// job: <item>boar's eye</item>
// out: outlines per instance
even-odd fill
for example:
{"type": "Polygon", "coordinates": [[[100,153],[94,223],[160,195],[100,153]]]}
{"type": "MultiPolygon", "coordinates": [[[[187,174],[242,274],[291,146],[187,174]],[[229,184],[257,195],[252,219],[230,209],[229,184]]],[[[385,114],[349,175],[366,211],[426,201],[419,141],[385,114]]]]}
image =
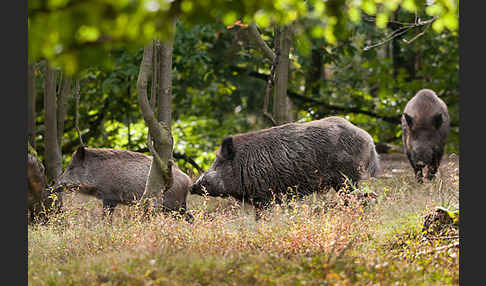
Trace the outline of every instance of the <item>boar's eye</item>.
{"type": "Polygon", "coordinates": [[[441,113],[437,113],[433,118],[433,123],[436,129],[439,129],[443,122],[442,116],[441,113]]]}
{"type": "Polygon", "coordinates": [[[413,118],[407,114],[405,112],[404,115],[408,126],[411,128],[412,128],[413,122],[413,118]]]}

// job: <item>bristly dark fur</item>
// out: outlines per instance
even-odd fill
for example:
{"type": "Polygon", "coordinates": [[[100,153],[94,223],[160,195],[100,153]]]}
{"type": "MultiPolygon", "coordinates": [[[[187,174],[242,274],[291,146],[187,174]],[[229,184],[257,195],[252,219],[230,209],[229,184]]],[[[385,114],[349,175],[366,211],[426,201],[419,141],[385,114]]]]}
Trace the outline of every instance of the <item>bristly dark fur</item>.
{"type": "Polygon", "coordinates": [[[209,175],[201,177],[193,186],[191,192],[201,194],[202,185],[206,187],[210,195],[219,196],[230,195],[240,200],[246,199],[251,201],[255,204],[266,203],[271,200],[275,194],[288,193],[289,187],[299,196],[307,195],[311,193],[332,187],[338,189],[343,188],[345,179],[343,174],[354,183],[358,183],[363,176],[375,176],[379,168],[379,159],[376,153],[372,138],[366,131],[353,125],[348,121],[339,117],[330,117],[324,119],[301,124],[292,123],[252,132],[232,136],[225,139],[221,147],[217,152],[217,157],[208,171],[209,175]]]}
{"type": "MultiPolygon", "coordinates": [[[[102,200],[104,205],[112,211],[117,204],[131,205],[137,202],[142,196],[144,192],[146,182],[152,161],[152,157],[144,154],[126,150],[103,148],[94,148],[80,147],[73,155],[70,164],[57,181],[56,186],[60,188],[67,185],[78,187],[79,192],[96,197],[102,200]]],[[[192,181],[187,175],[178,168],[176,164],[172,164],[173,184],[171,188],[164,192],[164,198],[163,205],[168,210],[174,210],[185,212],[186,208],[186,198],[192,181]]]]}
{"type": "Polygon", "coordinates": [[[99,160],[107,160],[111,159],[122,160],[151,160],[151,157],[146,155],[142,153],[125,150],[121,149],[101,148],[91,148],[83,147],[86,152],[84,153],[91,158],[99,160]]]}
{"type": "Polygon", "coordinates": [[[450,127],[450,120],[446,104],[430,89],[422,89],[409,101],[405,107],[402,117],[402,136],[405,152],[419,182],[423,182],[423,176],[422,169],[427,165],[427,179],[433,179],[439,167],[443,154],[450,127]]]}

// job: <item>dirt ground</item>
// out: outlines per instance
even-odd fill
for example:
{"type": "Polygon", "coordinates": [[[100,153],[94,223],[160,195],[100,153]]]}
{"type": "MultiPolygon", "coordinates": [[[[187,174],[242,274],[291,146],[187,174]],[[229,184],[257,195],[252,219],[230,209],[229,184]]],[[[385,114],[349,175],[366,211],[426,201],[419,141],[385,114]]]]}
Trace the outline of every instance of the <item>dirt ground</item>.
{"type": "MultiPolygon", "coordinates": [[[[401,176],[413,176],[413,170],[405,154],[401,153],[392,153],[390,154],[379,154],[381,163],[382,173],[381,177],[386,178],[401,176]]],[[[454,170],[459,168],[459,159],[458,155],[454,154],[447,154],[443,156],[439,170],[439,177],[443,173],[449,173],[454,170]]]]}

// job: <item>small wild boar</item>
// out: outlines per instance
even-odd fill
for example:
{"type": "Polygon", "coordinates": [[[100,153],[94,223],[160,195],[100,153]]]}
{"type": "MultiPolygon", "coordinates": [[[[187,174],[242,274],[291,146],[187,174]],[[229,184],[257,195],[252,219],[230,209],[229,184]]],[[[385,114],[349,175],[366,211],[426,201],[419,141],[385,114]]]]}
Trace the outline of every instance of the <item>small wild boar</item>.
{"type": "Polygon", "coordinates": [[[47,187],[47,179],[44,173],[44,167],[42,164],[34,154],[28,153],[27,164],[27,183],[28,189],[27,196],[28,208],[27,206],[28,216],[28,222],[32,223],[36,221],[43,222],[47,221],[49,214],[59,211],[62,206],[62,198],[60,193],[56,193],[57,199],[54,198],[46,187],[47,187]]]}
{"type": "Polygon", "coordinates": [[[427,178],[430,180],[434,178],[439,167],[443,154],[444,148],[450,127],[450,120],[446,104],[430,89],[421,89],[406,105],[401,119],[402,125],[402,136],[405,152],[415,173],[416,178],[419,182],[423,182],[423,174],[422,169],[427,165],[427,178]]]}
{"type": "MultiPolygon", "coordinates": [[[[67,168],[59,178],[56,183],[57,188],[69,187],[69,189],[76,188],[81,193],[93,196],[103,201],[103,208],[107,210],[111,216],[117,204],[132,205],[138,202],[144,192],[152,160],[152,157],[141,153],[124,150],[103,148],[88,148],[82,145],[73,153],[71,161],[67,168]]],[[[164,194],[163,201],[164,211],[177,211],[184,215],[187,221],[192,221],[192,216],[186,212],[186,199],[192,180],[174,164],[172,164],[173,185],[164,194]]]]}
{"type": "Polygon", "coordinates": [[[231,196],[240,201],[244,200],[250,202],[257,209],[257,219],[259,211],[267,206],[275,198],[277,204],[281,202],[279,197],[284,194],[296,195],[300,197],[332,187],[337,191],[344,187],[345,181],[343,174],[355,184],[366,176],[377,176],[379,169],[379,159],[371,136],[365,131],[340,117],[330,117],[306,123],[291,123],[257,131],[229,136],[224,139],[220,147],[216,152],[216,157],[209,170],[201,175],[191,187],[191,193],[202,195],[206,193],[211,196],[231,196]]]}

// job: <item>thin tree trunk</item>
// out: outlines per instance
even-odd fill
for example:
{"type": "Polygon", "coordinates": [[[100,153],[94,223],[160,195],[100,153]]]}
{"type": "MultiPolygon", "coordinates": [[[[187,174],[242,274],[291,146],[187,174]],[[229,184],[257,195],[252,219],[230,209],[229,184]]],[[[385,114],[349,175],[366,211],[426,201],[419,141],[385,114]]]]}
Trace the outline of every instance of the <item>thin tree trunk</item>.
{"type": "Polygon", "coordinates": [[[156,211],[162,210],[162,192],[171,185],[170,166],[169,159],[164,154],[171,154],[172,148],[172,138],[168,126],[162,122],[158,122],[147,98],[147,83],[154,56],[154,46],[150,42],[145,48],[137,82],[137,95],[144,120],[148,128],[149,134],[152,140],[148,141],[148,146],[153,156],[153,159],[149,173],[144,193],[141,200],[142,205],[147,207],[147,199],[151,200],[156,211]],[[151,144],[153,139],[154,145],[151,144]]]}
{"type": "Polygon", "coordinates": [[[63,78],[61,91],[60,91],[58,100],[59,104],[58,105],[57,112],[58,130],[57,128],[58,136],[58,143],[59,149],[62,145],[62,139],[64,131],[65,117],[66,119],[67,110],[68,98],[70,93],[72,78],[67,76],[63,78]]]}
{"type": "Polygon", "coordinates": [[[33,63],[28,66],[28,96],[27,100],[28,112],[28,119],[27,134],[28,142],[35,150],[36,123],[36,98],[35,75],[35,68],[33,63]]]}
{"type": "MultiPolygon", "coordinates": [[[[149,125],[149,135],[155,143],[153,147],[149,138],[148,146],[153,158],[147,181],[143,199],[154,198],[154,206],[156,210],[162,208],[163,192],[172,185],[172,178],[171,167],[172,161],[173,139],[171,133],[171,96],[172,86],[171,82],[172,62],[172,54],[175,32],[176,18],[172,18],[173,32],[172,37],[165,42],[160,42],[159,62],[152,59],[157,51],[147,51],[147,53],[152,55],[151,59],[153,63],[153,72],[158,71],[159,78],[158,87],[158,102],[157,111],[158,119],[154,125],[159,126],[158,134],[152,131],[149,125]]],[[[155,121],[154,110],[151,108],[151,120],[155,121]]],[[[145,49],[144,51],[144,61],[145,59],[145,49]]]]}
{"type": "Polygon", "coordinates": [[[317,47],[311,50],[311,64],[306,75],[305,92],[303,93],[307,96],[314,96],[319,94],[320,88],[322,83],[325,79],[323,69],[323,60],[321,48],[317,47]]]}
{"type": "MultiPolygon", "coordinates": [[[[165,42],[161,42],[159,52],[160,65],[159,74],[159,86],[158,115],[158,120],[164,122],[168,127],[171,132],[172,112],[171,102],[172,98],[172,58],[174,38],[172,38],[165,42]]],[[[176,24],[175,18],[172,24],[175,32],[176,24]]]]}
{"type": "Polygon", "coordinates": [[[46,66],[44,86],[44,98],[45,120],[45,127],[44,142],[45,148],[46,170],[46,174],[49,182],[51,182],[57,178],[61,172],[61,154],[57,139],[57,114],[56,91],[56,71],[47,65],[46,66]]]}
{"type": "Polygon", "coordinates": [[[278,40],[280,53],[276,70],[277,75],[276,75],[273,111],[274,118],[279,125],[292,121],[292,109],[293,105],[287,94],[289,71],[289,54],[291,45],[292,31],[292,26],[285,26],[278,32],[279,36],[278,40]]]}
{"type": "MultiPolygon", "coordinates": [[[[127,134],[128,138],[127,149],[130,150],[131,150],[132,147],[130,146],[132,145],[131,138],[131,121],[129,112],[126,113],[127,123],[127,134]]],[[[127,97],[130,98],[131,94],[131,90],[130,85],[129,83],[127,86],[127,97]]]]}
{"type": "MultiPolygon", "coordinates": [[[[290,25],[283,27],[280,32],[279,26],[275,30],[275,37],[276,43],[275,48],[275,52],[271,50],[262,38],[254,22],[249,25],[249,36],[264,55],[273,62],[277,56],[277,66],[275,70],[275,83],[273,105],[273,116],[269,116],[265,108],[264,109],[264,115],[270,119],[273,122],[279,125],[288,122],[295,121],[297,117],[296,116],[294,104],[287,95],[288,82],[289,76],[289,56],[293,31],[292,26],[290,25]]],[[[268,89],[265,94],[265,101],[268,101],[268,89]]],[[[268,106],[267,102],[264,106],[268,106]]]]}

